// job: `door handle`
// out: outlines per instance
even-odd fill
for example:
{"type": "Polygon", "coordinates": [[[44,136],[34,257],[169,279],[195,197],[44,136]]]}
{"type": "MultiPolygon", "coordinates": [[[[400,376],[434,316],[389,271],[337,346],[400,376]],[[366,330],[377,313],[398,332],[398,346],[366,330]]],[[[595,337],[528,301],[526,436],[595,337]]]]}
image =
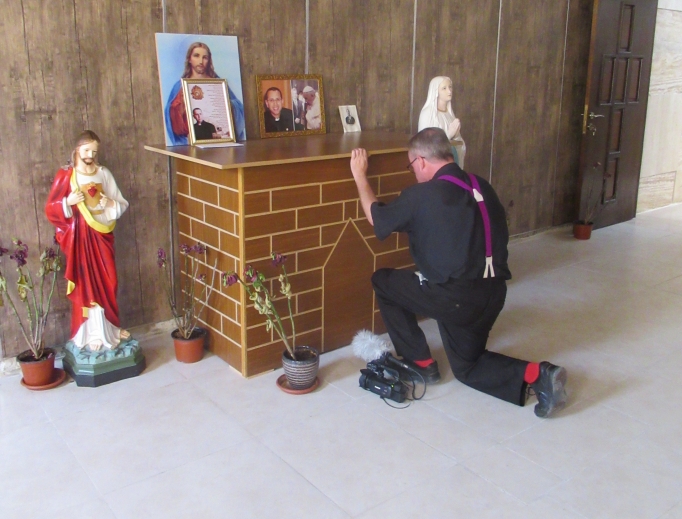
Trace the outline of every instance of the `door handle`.
{"type": "Polygon", "coordinates": [[[606,116],[597,114],[593,113],[595,112],[590,112],[589,115],[589,119],[592,120],[596,118],[603,118],[606,116]]]}

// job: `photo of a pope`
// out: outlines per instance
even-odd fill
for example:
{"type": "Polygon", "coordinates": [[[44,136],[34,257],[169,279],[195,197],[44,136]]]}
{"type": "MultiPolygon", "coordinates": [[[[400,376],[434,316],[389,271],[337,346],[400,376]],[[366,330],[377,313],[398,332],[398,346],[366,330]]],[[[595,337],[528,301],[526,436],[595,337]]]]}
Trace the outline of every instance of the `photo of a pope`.
{"type": "Polygon", "coordinates": [[[65,277],[67,281],[67,295],[72,305],[70,338],[79,349],[88,346],[93,351],[116,348],[120,342],[128,339],[131,335],[121,328],[117,300],[117,281],[113,231],[117,221],[130,205],[122,195],[111,172],[97,161],[100,139],[94,132],[87,130],[79,135],[69,163],[57,172],[45,208],[48,219],[56,228],[56,238],[66,258],[65,277]]]}

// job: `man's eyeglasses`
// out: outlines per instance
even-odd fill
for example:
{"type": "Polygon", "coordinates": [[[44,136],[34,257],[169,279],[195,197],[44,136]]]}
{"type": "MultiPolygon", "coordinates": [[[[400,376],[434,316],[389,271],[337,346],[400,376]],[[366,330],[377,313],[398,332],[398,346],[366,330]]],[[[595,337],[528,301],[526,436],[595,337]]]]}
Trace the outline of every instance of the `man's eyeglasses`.
{"type": "Polygon", "coordinates": [[[410,162],[407,166],[407,170],[413,172],[412,165],[418,158],[421,158],[418,156],[410,162]]]}

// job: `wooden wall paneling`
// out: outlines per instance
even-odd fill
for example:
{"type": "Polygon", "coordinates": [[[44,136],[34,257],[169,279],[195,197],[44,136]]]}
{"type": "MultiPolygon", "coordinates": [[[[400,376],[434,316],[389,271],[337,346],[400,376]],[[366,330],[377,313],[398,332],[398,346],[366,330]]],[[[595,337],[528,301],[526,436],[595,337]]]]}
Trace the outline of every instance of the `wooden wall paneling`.
{"type": "Polygon", "coordinates": [[[232,35],[238,36],[247,139],[259,139],[258,105],[255,76],[261,74],[278,74],[303,73],[305,68],[305,0],[235,0],[220,3],[198,0],[194,9],[189,9],[183,0],[171,0],[168,15],[168,32],[196,31],[201,34],[232,35]]]}
{"type": "MultiPolygon", "coordinates": [[[[165,4],[166,12],[166,32],[170,33],[189,34],[202,34],[201,21],[202,5],[201,0],[190,1],[184,0],[166,0],[165,4]]],[[[163,27],[160,27],[156,32],[163,32],[163,27]]]]}
{"type": "Polygon", "coordinates": [[[102,140],[101,162],[112,171],[123,194],[131,205],[118,223],[116,231],[117,269],[119,283],[118,300],[122,325],[128,327],[150,322],[167,316],[163,301],[163,292],[155,265],[156,248],[168,244],[168,193],[166,185],[166,161],[145,152],[142,145],[149,140],[161,141],[163,137],[156,100],[160,98],[156,68],[154,32],[160,30],[160,22],[149,2],[145,4],[122,1],[99,0],[77,4],[76,15],[81,58],[88,89],[88,111],[87,126],[98,134],[102,140]]]}
{"type": "MultiPolygon", "coordinates": [[[[55,171],[66,162],[79,132],[86,128],[94,130],[102,138],[101,163],[111,169],[131,206],[115,230],[121,319],[125,327],[167,319],[169,314],[160,296],[162,292],[155,264],[156,246],[167,246],[168,224],[165,179],[165,160],[143,151],[142,144],[148,140],[161,141],[162,130],[154,99],[158,99],[158,81],[155,69],[154,32],[161,30],[161,13],[159,0],[136,2],[72,2],[30,0],[13,4],[0,22],[4,41],[0,51],[10,72],[4,81],[10,95],[2,96],[2,123],[16,131],[0,136],[1,159],[6,166],[2,171],[2,199],[9,205],[0,223],[0,234],[22,235],[34,251],[50,243],[54,230],[44,215],[44,205],[55,171]],[[141,293],[149,294],[143,306],[141,293]]],[[[55,301],[47,340],[57,344],[67,338],[71,305],[64,296],[66,283],[61,279],[55,301]]],[[[17,353],[24,346],[17,342],[18,330],[3,328],[7,354],[17,353]]]]}
{"type": "Polygon", "coordinates": [[[545,228],[552,224],[554,175],[556,160],[557,138],[559,128],[561,75],[563,58],[567,0],[548,2],[541,0],[507,0],[503,2],[499,56],[492,181],[503,204],[506,208],[512,234],[545,228]]]}
{"type": "MultiPolygon", "coordinates": [[[[363,0],[310,0],[309,46],[309,72],[323,75],[327,132],[343,132],[338,110],[338,105],[353,104],[363,106],[363,78],[366,71],[364,64],[366,43],[364,28],[366,24],[379,33],[388,21],[367,18],[367,2],[363,0]]],[[[361,124],[364,129],[372,129],[363,123],[363,114],[359,113],[361,124]]],[[[367,49],[367,52],[376,52],[378,49],[367,49]]],[[[391,31],[385,31],[389,36],[391,31]]]]}
{"type": "Polygon", "coordinates": [[[593,0],[569,0],[568,27],[563,82],[562,108],[559,132],[558,159],[556,166],[556,177],[554,185],[554,205],[552,225],[559,225],[574,220],[576,216],[580,152],[582,133],[582,118],[586,90],[587,66],[589,51],[593,0]]]}
{"type": "MultiPolygon", "coordinates": [[[[28,243],[31,261],[29,265],[35,267],[39,251],[52,243],[54,230],[44,215],[44,207],[55,173],[67,160],[73,138],[82,128],[86,114],[85,106],[86,88],[78,58],[79,50],[74,34],[74,2],[60,1],[27,1],[3,3],[3,15],[0,19],[0,33],[3,39],[0,45],[0,56],[6,72],[0,76],[0,126],[4,129],[0,134],[0,199],[2,203],[2,215],[0,219],[0,237],[2,247],[11,248],[11,237],[17,237],[28,243]]],[[[68,335],[70,304],[65,296],[66,284],[60,276],[45,337],[49,345],[60,343],[68,335]]],[[[12,356],[27,348],[18,327],[6,306],[0,309],[0,341],[3,354],[12,356]]],[[[11,261],[6,256],[3,268],[14,294],[15,272],[11,261]]]]}
{"type": "Polygon", "coordinates": [[[489,174],[495,78],[495,67],[499,13],[499,0],[420,0],[418,4],[416,40],[413,123],[412,131],[416,133],[420,112],[426,101],[430,80],[437,76],[447,76],[453,80],[453,110],[462,123],[461,132],[467,146],[465,161],[466,170],[486,178],[489,174]]]}
{"type": "MultiPolygon", "coordinates": [[[[357,104],[362,129],[377,129],[409,133],[410,108],[409,104],[411,83],[412,43],[414,0],[379,0],[366,3],[363,28],[364,32],[364,59],[362,91],[356,100],[351,98],[344,102],[343,98],[338,98],[339,104],[357,104]]],[[[330,110],[330,117],[340,124],[338,108],[334,106],[330,110]]]]}
{"type": "MultiPolygon", "coordinates": [[[[156,254],[159,247],[169,248],[169,211],[170,197],[174,195],[169,190],[167,178],[169,161],[143,150],[143,146],[151,142],[163,142],[164,134],[158,103],[154,101],[160,98],[154,33],[162,30],[162,14],[160,0],[143,2],[124,2],[127,20],[126,29],[127,46],[130,62],[130,75],[133,123],[134,127],[135,161],[130,165],[131,196],[135,194],[135,239],[138,253],[137,260],[139,272],[138,281],[133,277],[126,279],[126,285],[119,288],[119,293],[126,289],[137,290],[143,295],[141,311],[134,324],[151,323],[170,319],[170,312],[167,307],[156,261],[156,254]]],[[[121,174],[126,175],[128,170],[124,164],[121,174]]]]}

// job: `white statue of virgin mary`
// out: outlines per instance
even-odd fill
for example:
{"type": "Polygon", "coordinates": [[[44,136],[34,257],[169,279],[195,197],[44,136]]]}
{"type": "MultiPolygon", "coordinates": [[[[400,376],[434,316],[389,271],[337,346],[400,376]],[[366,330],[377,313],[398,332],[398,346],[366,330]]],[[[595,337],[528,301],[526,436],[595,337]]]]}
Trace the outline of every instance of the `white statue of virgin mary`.
{"type": "Polygon", "coordinates": [[[464,159],[466,151],[466,146],[460,132],[461,127],[460,122],[455,116],[452,107],[452,82],[449,77],[439,76],[432,79],[430,83],[426,102],[421,111],[418,124],[418,131],[431,127],[437,127],[444,130],[452,144],[455,160],[460,167],[464,169],[464,159]]]}

